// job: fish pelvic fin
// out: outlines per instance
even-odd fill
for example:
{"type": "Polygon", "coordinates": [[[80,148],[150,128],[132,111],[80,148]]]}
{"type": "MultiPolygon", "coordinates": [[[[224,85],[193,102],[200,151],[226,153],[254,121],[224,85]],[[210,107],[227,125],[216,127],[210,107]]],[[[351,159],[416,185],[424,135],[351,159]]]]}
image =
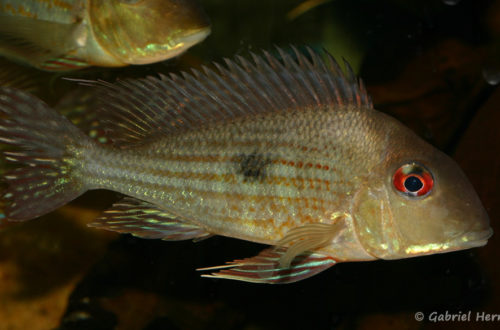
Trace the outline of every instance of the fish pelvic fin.
{"type": "Polygon", "coordinates": [[[345,227],[342,214],[337,214],[333,216],[334,222],[330,224],[320,223],[314,223],[294,228],[287,233],[274,247],[265,250],[255,257],[230,262],[222,266],[203,268],[197,270],[220,270],[219,272],[201,276],[206,277],[231,279],[257,283],[292,283],[312,276],[330,267],[336,263],[335,258],[315,251],[318,249],[332,243],[343,231],[345,227]]]}
{"type": "Polygon", "coordinates": [[[160,239],[174,241],[192,239],[199,240],[209,237],[211,234],[204,229],[196,225],[183,220],[178,219],[167,211],[161,209],[152,204],[130,197],[125,197],[116,203],[109,209],[104,212],[102,216],[88,226],[123,233],[129,233],[137,237],[151,239],[160,239]]]}
{"type": "Polygon", "coordinates": [[[320,253],[306,252],[296,256],[289,266],[281,266],[281,258],[286,254],[288,249],[284,247],[273,247],[264,250],[255,257],[238,260],[233,261],[221,266],[202,268],[196,270],[201,271],[207,271],[218,270],[218,272],[210,274],[203,274],[202,277],[221,279],[229,279],[255,283],[280,284],[293,283],[310,277],[334,265],[337,262],[331,257],[320,253]]]}
{"type": "Polygon", "coordinates": [[[28,220],[45,214],[63,205],[82,194],[86,189],[85,184],[74,174],[80,164],[76,157],[85,143],[92,143],[88,138],[65,118],[50,108],[42,101],[31,95],[12,88],[0,88],[0,143],[8,146],[2,148],[5,160],[12,165],[2,177],[8,185],[3,194],[5,205],[5,215],[8,220],[19,221],[28,220]]]}
{"type": "Polygon", "coordinates": [[[87,61],[76,56],[71,54],[66,54],[47,58],[44,62],[39,64],[39,69],[47,71],[68,71],[82,69],[91,66],[87,61]]]}

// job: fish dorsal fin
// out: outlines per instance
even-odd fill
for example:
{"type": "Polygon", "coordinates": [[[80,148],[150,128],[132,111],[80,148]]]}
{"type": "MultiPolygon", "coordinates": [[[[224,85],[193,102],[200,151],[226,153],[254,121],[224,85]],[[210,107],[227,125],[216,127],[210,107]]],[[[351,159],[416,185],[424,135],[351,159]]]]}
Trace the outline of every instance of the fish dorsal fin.
{"type": "Polygon", "coordinates": [[[160,209],[154,205],[131,197],[125,197],[116,203],[109,209],[104,212],[102,216],[92,223],[89,226],[122,233],[129,233],[137,237],[153,239],[160,239],[174,241],[192,239],[199,239],[212,235],[199,226],[178,219],[173,215],[164,210],[160,209]]]}
{"type": "Polygon", "coordinates": [[[103,116],[107,122],[111,139],[120,145],[134,144],[148,137],[160,134],[171,134],[181,130],[192,129],[211,123],[247,116],[282,111],[294,111],[316,107],[328,107],[333,109],[347,106],[371,108],[372,103],[362,83],[355,76],[346,62],[344,72],[332,56],[325,51],[325,59],[307,47],[307,55],[292,47],[293,56],[279,48],[277,57],[265,51],[260,55],[251,54],[252,60],[247,60],[239,56],[234,60],[225,59],[225,65],[215,64],[215,70],[204,67],[202,71],[193,70],[191,74],[186,73],[132,80],[123,80],[112,84],[100,81],[91,84],[100,86],[103,116]]]}
{"type": "Polygon", "coordinates": [[[94,110],[100,105],[96,96],[87,88],[79,88],[74,90],[62,97],[54,108],[56,110],[67,118],[76,126],[90,137],[100,143],[105,144],[109,144],[110,142],[106,135],[105,128],[100,120],[98,112],[94,110]]]}

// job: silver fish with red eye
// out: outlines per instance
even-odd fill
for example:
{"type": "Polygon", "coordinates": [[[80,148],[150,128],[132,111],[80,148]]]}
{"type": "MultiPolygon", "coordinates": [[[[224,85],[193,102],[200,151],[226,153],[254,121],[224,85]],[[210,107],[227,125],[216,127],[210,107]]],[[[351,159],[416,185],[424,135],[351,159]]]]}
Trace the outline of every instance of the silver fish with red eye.
{"type": "Polygon", "coordinates": [[[291,55],[278,48],[278,57],[265,52],[262,56],[252,55],[252,62],[238,56],[237,62],[226,59],[226,66],[216,64],[217,70],[206,69],[178,76],[121,81],[115,84],[91,82],[102,96],[101,125],[114,145],[100,145],[42,102],[28,94],[4,87],[0,94],[0,141],[13,146],[4,156],[19,167],[4,176],[9,186],[5,193],[6,215],[10,220],[24,221],[48,213],[90,189],[109,189],[128,195],[99,218],[91,226],[142,237],[169,240],[198,239],[214,235],[222,235],[272,245],[257,256],[232,262],[224,266],[207,268],[218,272],[204,276],[262,283],[289,283],[309,277],[339,262],[403,258],[483,246],[492,233],[487,215],[471,184],[453,160],[421,139],[393,118],[375,110],[362,84],[347,67],[344,72],[329,54],[320,55],[310,50],[305,54],[295,49],[291,55]]]}

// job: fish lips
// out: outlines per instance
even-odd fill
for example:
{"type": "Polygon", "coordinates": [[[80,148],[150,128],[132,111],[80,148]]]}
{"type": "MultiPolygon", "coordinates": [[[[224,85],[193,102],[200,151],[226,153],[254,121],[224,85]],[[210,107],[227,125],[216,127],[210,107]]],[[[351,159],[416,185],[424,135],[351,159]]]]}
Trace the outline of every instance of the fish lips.
{"type": "Polygon", "coordinates": [[[154,63],[175,57],[183,53],[188,49],[193,46],[199,43],[209,36],[211,32],[211,27],[205,27],[177,37],[173,48],[169,45],[164,46],[162,45],[158,45],[158,52],[153,52],[148,56],[146,52],[140,54],[140,56],[133,56],[125,61],[127,64],[142,65],[154,63]]]}
{"type": "Polygon", "coordinates": [[[489,227],[488,229],[479,231],[469,232],[467,234],[463,234],[458,237],[454,238],[449,241],[450,245],[458,248],[456,249],[466,249],[470,248],[479,247],[486,245],[488,240],[493,234],[493,230],[489,227]]]}

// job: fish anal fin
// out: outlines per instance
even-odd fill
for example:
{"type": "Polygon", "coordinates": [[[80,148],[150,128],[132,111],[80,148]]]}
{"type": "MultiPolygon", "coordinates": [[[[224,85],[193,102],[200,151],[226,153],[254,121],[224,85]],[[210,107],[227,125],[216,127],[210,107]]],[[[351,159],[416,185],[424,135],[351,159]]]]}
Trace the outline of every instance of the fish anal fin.
{"type": "Polygon", "coordinates": [[[160,239],[174,241],[193,239],[199,239],[212,235],[202,228],[194,224],[178,219],[173,215],[159,208],[152,204],[129,197],[126,197],[113,205],[110,209],[105,211],[102,216],[88,226],[123,233],[129,233],[137,237],[151,239],[160,239]]]}
{"type": "Polygon", "coordinates": [[[319,253],[311,253],[307,252],[297,256],[287,268],[280,265],[280,259],[287,253],[287,248],[281,247],[272,247],[264,250],[255,257],[230,262],[222,266],[203,268],[197,269],[200,271],[206,271],[219,270],[215,273],[202,275],[202,277],[222,279],[229,279],[255,283],[280,284],[291,283],[308,278],[334,265],[336,262],[332,257],[319,253]]]}

